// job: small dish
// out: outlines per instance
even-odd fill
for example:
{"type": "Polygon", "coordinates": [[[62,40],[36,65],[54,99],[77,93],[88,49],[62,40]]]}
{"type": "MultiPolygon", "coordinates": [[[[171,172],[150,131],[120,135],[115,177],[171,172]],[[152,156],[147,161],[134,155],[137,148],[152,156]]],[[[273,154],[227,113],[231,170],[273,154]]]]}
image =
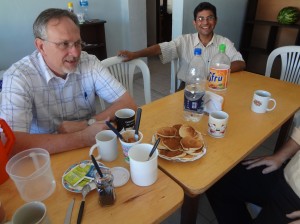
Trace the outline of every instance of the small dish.
{"type": "MultiPolygon", "coordinates": [[[[95,169],[93,164],[91,160],[83,160],[82,162],[76,163],[72,165],[66,170],[62,176],[62,184],[65,189],[71,192],[76,193],[81,193],[82,187],[79,185],[73,186],[64,179],[64,176],[71,170],[77,166],[82,165],[92,165],[93,168],[91,169],[89,173],[93,173],[95,169]]],[[[96,187],[95,182],[94,184],[93,178],[89,177],[88,179],[90,179],[90,184],[91,190],[94,190],[96,187]]],[[[99,166],[105,168],[110,169],[103,164],[103,163],[97,161],[99,166]]]]}
{"type": "Polygon", "coordinates": [[[126,168],[120,167],[114,167],[110,169],[112,174],[114,178],[113,183],[114,187],[119,187],[125,185],[128,181],[130,176],[129,172],[126,168]]]}

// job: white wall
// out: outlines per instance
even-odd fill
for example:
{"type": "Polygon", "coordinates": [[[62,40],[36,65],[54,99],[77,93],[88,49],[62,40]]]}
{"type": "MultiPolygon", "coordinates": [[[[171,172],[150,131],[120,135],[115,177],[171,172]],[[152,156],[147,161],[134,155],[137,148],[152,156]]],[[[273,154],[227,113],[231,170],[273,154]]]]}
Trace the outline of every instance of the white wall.
{"type": "MultiPolygon", "coordinates": [[[[0,13],[0,70],[8,68],[13,63],[32,52],[35,48],[33,43],[32,24],[40,12],[47,8],[53,7],[58,8],[67,8],[67,4],[68,0],[20,0],[1,0],[0,13]]],[[[137,49],[146,47],[147,38],[146,31],[145,0],[89,0],[89,14],[91,18],[106,20],[107,22],[105,25],[106,35],[107,51],[108,57],[116,55],[117,51],[124,48],[132,48],[137,49]]],[[[73,2],[75,12],[79,10],[79,0],[73,2]]]]}

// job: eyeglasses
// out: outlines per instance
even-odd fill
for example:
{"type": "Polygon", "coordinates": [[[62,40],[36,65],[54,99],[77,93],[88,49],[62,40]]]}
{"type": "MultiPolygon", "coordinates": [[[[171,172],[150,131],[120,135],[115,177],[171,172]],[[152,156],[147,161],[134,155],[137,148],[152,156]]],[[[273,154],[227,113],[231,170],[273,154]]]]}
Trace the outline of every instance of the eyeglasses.
{"type": "Polygon", "coordinates": [[[70,42],[66,41],[62,42],[53,42],[48,40],[42,39],[40,39],[49,43],[55,44],[59,49],[64,50],[70,49],[74,46],[75,48],[80,49],[86,46],[86,43],[80,40],[75,42],[70,42]]]}
{"type": "Polygon", "coordinates": [[[215,16],[211,16],[213,15],[206,17],[200,16],[195,20],[199,22],[204,22],[206,19],[207,22],[214,21],[215,20],[215,16]]]}

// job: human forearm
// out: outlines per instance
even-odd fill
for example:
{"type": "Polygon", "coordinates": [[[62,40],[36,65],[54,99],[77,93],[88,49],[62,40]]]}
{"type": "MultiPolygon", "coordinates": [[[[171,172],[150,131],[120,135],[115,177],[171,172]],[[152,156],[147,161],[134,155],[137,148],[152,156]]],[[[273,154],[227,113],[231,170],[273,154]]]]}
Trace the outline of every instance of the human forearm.
{"type": "Polygon", "coordinates": [[[297,153],[298,150],[300,150],[300,146],[291,138],[274,154],[274,158],[275,157],[283,163],[297,153]]]}
{"type": "Polygon", "coordinates": [[[241,71],[245,69],[246,65],[244,61],[234,61],[232,62],[231,63],[231,73],[241,71]]]}
{"type": "Polygon", "coordinates": [[[147,57],[159,55],[161,54],[161,50],[159,45],[158,44],[145,48],[139,51],[133,52],[125,50],[122,50],[118,52],[118,56],[120,56],[124,57],[124,61],[127,61],[142,57],[147,57]]]}

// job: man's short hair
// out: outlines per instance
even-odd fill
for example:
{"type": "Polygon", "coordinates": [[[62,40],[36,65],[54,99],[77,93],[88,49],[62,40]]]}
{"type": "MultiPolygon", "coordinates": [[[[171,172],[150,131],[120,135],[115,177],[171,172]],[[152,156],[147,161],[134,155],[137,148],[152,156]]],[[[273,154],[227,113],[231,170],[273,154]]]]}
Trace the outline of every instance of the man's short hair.
{"type": "Polygon", "coordinates": [[[197,14],[201,11],[205,10],[209,10],[213,12],[215,18],[217,19],[217,15],[216,8],[215,6],[208,2],[203,2],[199,4],[198,5],[194,10],[194,19],[196,22],[197,16],[197,14]]]}
{"type": "Polygon", "coordinates": [[[59,19],[63,17],[67,17],[70,18],[79,28],[79,22],[77,17],[74,13],[70,12],[67,10],[55,8],[50,8],[41,12],[37,18],[36,19],[33,25],[33,33],[35,38],[46,39],[47,39],[47,35],[46,30],[48,22],[52,19],[59,19]]]}

